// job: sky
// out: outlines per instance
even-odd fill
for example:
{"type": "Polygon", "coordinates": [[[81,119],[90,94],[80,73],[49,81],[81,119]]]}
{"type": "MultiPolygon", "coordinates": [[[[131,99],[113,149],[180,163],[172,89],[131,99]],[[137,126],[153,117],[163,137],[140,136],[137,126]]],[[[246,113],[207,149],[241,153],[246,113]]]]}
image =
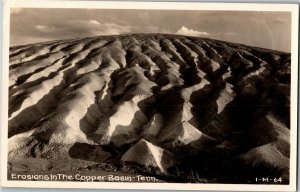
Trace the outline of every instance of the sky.
{"type": "Polygon", "coordinates": [[[103,35],[110,35],[134,33],[159,33],[176,34],[201,37],[216,39],[259,47],[278,50],[288,52],[291,50],[291,14],[288,12],[269,12],[259,11],[255,12],[245,11],[196,11],[174,10],[125,10],[95,9],[35,8],[11,8],[10,43],[11,46],[27,44],[62,39],[69,39],[83,37],[89,37],[103,35]]]}

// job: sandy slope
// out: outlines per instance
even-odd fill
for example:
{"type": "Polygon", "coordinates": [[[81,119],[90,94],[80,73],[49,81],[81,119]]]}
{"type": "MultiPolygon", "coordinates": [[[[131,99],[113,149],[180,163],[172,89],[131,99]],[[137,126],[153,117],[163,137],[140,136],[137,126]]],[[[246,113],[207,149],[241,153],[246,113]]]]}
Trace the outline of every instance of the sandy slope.
{"type": "MultiPolygon", "coordinates": [[[[262,167],[277,176],[283,176],[287,182],[289,153],[290,54],[208,39],[170,35],[150,34],[131,34],[133,35],[106,36],[13,47],[10,50],[9,115],[8,137],[9,141],[9,158],[13,161],[31,158],[54,160],[71,159],[78,159],[95,162],[133,162],[146,167],[153,167],[167,175],[176,177],[180,171],[187,175],[191,169],[197,173],[197,178],[215,177],[220,180],[229,180],[234,176],[224,172],[236,163],[235,171],[244,176],[241,172],[262,167]],[[218,170],[204,171],[220,160],[227,163],[218,170]],[[172,172],[176,167],[176,173],[172,172]]],[[[258,169],[253,174],[262,174],[258,169]]]]}

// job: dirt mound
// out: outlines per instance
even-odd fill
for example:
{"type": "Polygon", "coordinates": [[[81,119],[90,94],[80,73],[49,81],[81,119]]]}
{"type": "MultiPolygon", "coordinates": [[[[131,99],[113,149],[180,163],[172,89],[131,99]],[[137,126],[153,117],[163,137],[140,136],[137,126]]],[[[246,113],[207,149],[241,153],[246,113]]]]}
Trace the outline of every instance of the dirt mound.
{"type": "Polygon", "coordinates": [[[58,41],[10,48],[9,114],[8,130],[9,146],[9,158],[16,160],[32,158],[48,159],[78,159],[94,162],[117,163],[122,160],[128,163],[132,162],[147,167],[153,167],[168,175],[167,168],[176,168],[175,178],[180,172],[189,173],[192,168],[199,177],[211,177],[214,173],[214,164],[222,159],[228,163],[215,179],[234,180],[234,176],[225,173],[237,160],[250,169],[254,166],[272,170],[277,174],[281,169],[286,176],[289,167],[284,165],[289,159],[290,93],[290,54],[242,45],[228,43],[215,40],[172,35],[150,34],[130,34],[132,35],[104,36],[72,40],[58,41]]]}
{"type": "Polygon", "coordinates": [[[133,146],[122,156],[121,160],[125,162],[134,162],[150,168],[152,167],[160,170],[161,172],[166,173],[168,168],[172,166],[173,164],[173,158],[171,153],[165,150],[164,149],[154,145],[151,143],[143,139],[139,141],[133,146]]]}

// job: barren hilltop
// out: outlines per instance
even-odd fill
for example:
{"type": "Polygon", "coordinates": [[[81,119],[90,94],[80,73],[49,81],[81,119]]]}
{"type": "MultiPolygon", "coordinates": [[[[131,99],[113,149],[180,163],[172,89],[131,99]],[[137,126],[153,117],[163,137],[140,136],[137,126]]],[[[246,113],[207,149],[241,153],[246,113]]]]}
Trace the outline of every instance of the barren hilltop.
{"type": "Polygon", "coordinates": [[[57,41],[13,47],[10,48],[9,111],[8,133],[9,143],[9,171],[22,171],[26,172],[58,170],[63,171],[80,170],[105,171],[109,165],[109,171],[120,171],[141,172],[145,175],[153,175],[165,181],[188,182],[255,183],[255,177],[281,177],[284,183],[289,183],[290,115],[290,54],[286,53],[208,39],[172,35],[150,34],[130,34],[132,35],[109,36],[57,41]]]}

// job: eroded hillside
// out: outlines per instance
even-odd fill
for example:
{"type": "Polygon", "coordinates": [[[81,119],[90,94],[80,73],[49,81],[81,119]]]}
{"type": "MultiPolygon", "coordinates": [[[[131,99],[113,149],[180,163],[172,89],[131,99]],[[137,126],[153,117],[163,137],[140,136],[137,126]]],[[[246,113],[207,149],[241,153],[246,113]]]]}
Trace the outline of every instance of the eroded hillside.
{"type": "MultiPolygon", "coordinates": [[[[131,35],[109,36],[59,41],[14,47],[10,49],[9,108],[8,136],[9,140],[9,159],[13,161],[32,158],[49,160],[78,159],[91,162],[115,165],[132,164],[145,167],[144,173],[167,176],[167,180],[183,182],[177,178],[191,178],[191,182],[254,182],[255,177],[269,175],[282,178],[288,183],[289,166],[290,86],[290,54],[208,39],[170,35],[148,34],[133,34],[131,35]]],[[[24,165],[27,171],[31,170],[30,165],[24,165]]]]}

